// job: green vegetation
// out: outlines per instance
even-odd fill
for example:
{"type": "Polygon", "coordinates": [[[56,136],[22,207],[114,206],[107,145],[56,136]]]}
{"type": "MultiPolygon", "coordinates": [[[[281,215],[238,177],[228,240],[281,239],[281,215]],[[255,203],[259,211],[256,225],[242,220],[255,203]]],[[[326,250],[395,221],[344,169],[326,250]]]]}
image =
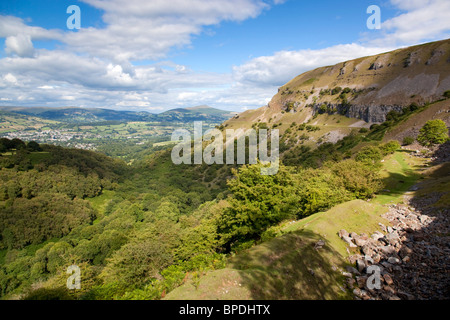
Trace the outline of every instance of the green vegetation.
{"type": "Polygon", "coordinates": [[[438,119],[435,120],[429,120],[420,130],[419,136],[417,138],[418,142],[425,146],[437,144],[441,144],[445,142],[449,139],[448,129],[444,121],[438,119]]]}
{"type": "Polygon", "coordinates": [[[403,140],[403,145],[405,145],[405,146],[413,144],[415,140],[413,137],[408,137],[410,136],[406,137],[403,140]]]}
{"type": "MultiPolygon", "coordinates": [[[[244,292],[233,287],[238,297],[253,298],[347,298],[337,285],[341,278],[332,265],[342,265],[345,252],[335,233],[336,223],[351,226],[352,230],[366,229],[380,221],[370,213],[382,211],[380,207],[362,200],[374,199],[384,204],[399,196],[380,192],[385,188],[402,191],[419,177],[411,174],[397,141],[381,143],[378,139],[386,129],[391,128],[406,118],[402,113],[390,113],[387,123],[368,130],[355,130],[337,143],[325,143],[312,147],[309,143],[321,136],[322,125],[289,123],[281,145],[283,153],[278,174],[273,176],[260,175],[261,164],[237,166],[207,165],[174,165],[170,159],[171,145],[157,142],[141,150],[132,164],[94,152],[8,139],[1,139],[0,175],[0,293],[3,298],[42,299],[161,299],[188,287],[191,293],[212,288],[218,280],[209,276],[215,274],[245,283],[244,292]],[[67,267],[74,264],[82,269],[82,290],[69,291],[65,288],[67,267]],[[316,256],[312,244],[325,238],[327,249],[316,256]],[[329,275],[322,282],[308,276],[313,268],[317,274],[329,275]],[[274,290],[263,291],[260,284],[266,277],[274,290]],[[395,176],[385,176],[385,169],[392,173],[400,168],[402,172],[395,176]],[[297,289],[299,285],[308,288],[307,293],[297,289]],[[292,243],[298,243],[297,250],[292,252],[292,243]],[[274,259],[278,252],[285,252],[281,258],[274,259]],[[302,262],[306,256],[311,263],[302,262]],[[330,211],[335,217],[330,220],[330,211]]],[[[255,130],[269,128],[265,121],[254,123],[255,130]]],[[[410,114],[419,110],[412,107],[405,113],[410,114]]],[[[272,127],[286,125],[277,121],[272,127]]],[[[121,146],[116,145],[118,155],[121,146]]]]}
{"type": "Polygon", "coordinates": [[[450,98],[450,90],[448,90],[444,92],[443,96],[446,98],[450,98]]]}

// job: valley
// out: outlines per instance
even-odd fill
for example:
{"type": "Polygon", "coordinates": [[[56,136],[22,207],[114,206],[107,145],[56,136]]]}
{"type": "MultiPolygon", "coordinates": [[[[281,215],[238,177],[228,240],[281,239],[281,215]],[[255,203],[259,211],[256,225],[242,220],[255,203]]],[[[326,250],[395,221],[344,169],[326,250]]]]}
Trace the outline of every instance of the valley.
{"type": "MultiPolygon", "coordinates": [[[[315,69],[298,76],[282,87],[266,106],[236,114],[203,107],[176,109],[157,115],[109,110],[28,108],[13,107],[0,110],[2,136],[0,143],[0,297],[7,300],[370,300],[448,299],[448,222],[450,186],[449,182],[450,70],[450,40],[444,40],[315,69]],[[171,154],[170,134],[177,128],[192,130],[193,121],[203,121],[205,126],[218,128],[223,134],[228,129],[280,130],[279,171],[273,175],[260,175],[264,164],[174,164],[171,154]],[[75,290],[66,288],[67,268],[74,265],[80,269],[81,287],[75,290]],[[379,267],[380,289],[368,288],[369,267],[379,267]]],[[[207,148],[212,141],[203,141],[203,148],[207,148]]]]}

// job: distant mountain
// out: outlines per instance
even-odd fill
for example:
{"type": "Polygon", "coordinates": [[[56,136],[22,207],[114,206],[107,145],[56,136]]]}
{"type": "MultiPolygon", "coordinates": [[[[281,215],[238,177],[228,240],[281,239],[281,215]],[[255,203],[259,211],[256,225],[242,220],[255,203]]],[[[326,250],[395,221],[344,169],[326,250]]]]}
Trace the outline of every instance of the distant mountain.
{"type": "Polygon", "coordinates": [[[207,106],[197,106],[197,107],[173,109],[162,113],[157,115],[160,121],[180,122],[191,121],[220,122],[226,121],[231,118],[237,114],[236,112],[225,111],[207,106]]]}
{"type": "Polygon", "coordinates": [[[197,106],[199,107],[173,109],[159,114],[154,114],[147,112],[123,111],[98,108],[87,108],[65,107],[60,108],[38,107],[0,107],[0,110],[7,112],[32,116],[48,120],[55,120],[70,123],[91,123],[109,121],[115,121],[126,122],[133,121],[156,122],[189,122],[194,121],[215,122],[220,123],[233,117],[236,113],[217,109],[206,106],[197,106]]]}

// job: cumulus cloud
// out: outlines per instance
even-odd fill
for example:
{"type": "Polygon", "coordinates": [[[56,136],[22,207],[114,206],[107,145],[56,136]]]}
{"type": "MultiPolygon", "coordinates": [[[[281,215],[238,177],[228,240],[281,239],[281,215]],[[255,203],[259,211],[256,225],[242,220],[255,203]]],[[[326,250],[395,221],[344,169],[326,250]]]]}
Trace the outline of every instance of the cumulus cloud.
{"type": "Polygon", "coordinates": [[[88,4],[104,11],[103,19],[107,26],[101,29],[91,28],[82,29],[77,32],[68,33],[62,41],[75,50],[82,52],[86,52],[99,57],[106,57],[119,63],[123,61],[163,58],[170,48],[190,45],[192,35],[200,34],[205,26],[215,25],[223,21],[241,21],[258,16],[263,10],[269,8],[269,4],[261,0],[211,0],[207,1],[201,0],[186,1],[182,0],[174,0],[170,1],[162,0],[143,1],[139,0],[113,0],[109,1],[97,0],[81,0],[88,4]]]}
{"type": "Polygon", "coordinates": [[[383,36],[372,42],[375,44],[388,43],[390,44],[405,45],[415,44],[419,42],[448,37],[450,34],[450,21],[449,17],[450,7],[450,1],[446,0],[391,0],[391,3],[400,9],[408,11],[397,16],[382,23],[383,36]]]}
{"type": "Polygon", "coordinates": [[[32,38],[28,35],[20,34],[16,36],[10,36],[6,38],[5,43],[5,52],[8,54],[16,54],[20,57],[32,57],[34,53],[34,48],[31,39],[32,38]]]}
{"type": "Polygon", "coordinates": [[[450,21],[447,17],[450,7],[450,0],[390,0],[390,4],[400,10],[397,16],[383,22],[377,39],[363,40],[358,43],[345,44],[314,50],[279,51],[269,55],[255,58],[234,67],[230,73],[199,72],[166,60],[168,52],[172,49],[191,45],[192,36],[204,33],[205,27],[219,24],[224,21],[242,21],[256,17],[273,5],[280,4],[286,0],[208,0],[175,1],[155,0],[150,1],[128,0],[80,0],[103,11],[104,28],[83,28],[75,32],[64,30],[51,30],[29,25],[20,18],[0,15],[0,38],[5,38],[5,51],[9,56],[0,59],[0,75],[1,101],[26,105],[61,105],[74,104],[81,106],[154,111],[171,108],[206,104],[216,107],[239,111],[265,105],[276,92],[277,88],[301,73],[325,65],[329,65],[355,58],[384,52],[402,45],[409,45],[446,36],[450,30],[450,21]],[[36,49],[32,43],[37,40],[58,40],[60,45],[57,50],[36,49]],[[132,65],[137,60],[153,60],[159,62],[148,65],[132,65]]]}
{"type": "Polygon", "coordinates": [[[356,44],[344,44],[317,50],[281,51],[271,56],[266,56],[255,58],[240,66],[232,68],[236,80],[240,82],[251,83],[256,85],[277,86],[282,85],[294,77],[309,70],[322,66],[334,64],[359,57],[377,54],[389,50],[385,47],[367,47],[356,44]]]}

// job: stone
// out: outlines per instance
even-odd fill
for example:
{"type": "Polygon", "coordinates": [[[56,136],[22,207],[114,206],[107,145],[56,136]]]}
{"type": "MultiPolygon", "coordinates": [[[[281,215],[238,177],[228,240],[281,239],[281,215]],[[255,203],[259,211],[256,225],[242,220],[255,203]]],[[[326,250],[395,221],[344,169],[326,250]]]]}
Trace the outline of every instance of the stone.
{"type": "Polygon", "coordinates": [[[401,291],[398,291],[397,293],[399,297],[400,297],[405,300],[415,300],[415,297],[411,294],[401,291]]]}
{"type": "Polygon", "coordinates": [[[322,248],[325,244],[326,243],[322,240],[318,240],[320,241],[316,242],[314,247],[316,250],[321,249],[322,249],[322,248]]]}
{"type": "Polygon", "coordinates": [[[348,272],[342,272],[342,275],[348,278],[352,278],[353,277],[352,273],[348,272]]]}
{"type": "Polygon", "coordinates": [[[377,264],[381,261],[381,257],[378,253],[372,256],[373,262],[373,264],[377,264]]]}
{"type": "Polygon", "coordinates": [[[358,270],[353,267],[349,266],[348,267],[347,265],[346,270],[352,274],[358,275],[362,275],[361,274],[358,270]]]}
{"type": "Polygon", "coordinates": [[[342,239],[351,247],[358,247],[353,243],[351,238],[346,236],[342,236],[342,239]]]}
{"type": "Polygon", "coordinates": [[[392,270],[393,266],[393,265],[385,261],[381,262],[381,265],[388,270],[392,270]]]}
{"type": "Polygon", "coordinates": [[[399,240],[400,240],[398,235],[397,232],[393,232],[395,231],[388,233],[385,237],[386,241],[392,245],[396,244],[399,240]]]}
{"type": "Polygon", "coordinates": [[[363,288],[365,288],[367,281],[367,277],[365,276],[357,276],[356,279],[357,286],[362,289],[363,288]]]}
{"type": "Polygon", "coordinates": [[[370,299],[370,298],[366,291],[364,290],[362,290],[358,288],[357,288],[353,290],[353,294],[357,297],[361,299],[366,300],[370,299]]]}
{"type": "Polygon", "coordinates": [[[338,234],[340,238],[343,238],[344,236],[347,237],[349,236],[349,234],[346,230],[342,229],[341,229],[338,234]]]}
{"type": "Polygon", "coordinates": [[[356,261],[361,258],[363,257],[360,255],[352,255],[348,257],[348,259],[351,265],[352,265],[356,264],[356,261]]]}
{"type": "Polygon", "coordinates": [[[375,254],[374,249],[374,248],[371,244],[367,244],[362,247],[362,251],[365,255],[372,256],[375,254]]]}
{"type": "Polygon", "coordinates": [[[394,283],[392,277],[387,273],[386,272],[383,276],[383,278],[387,285],[392,285],[394,283]]]}
{"type": "Polygon", "coordinates": [[[374,261],[372,257],[368,255],[365,255],[364,257],[364,261],[366,265],[366,266],[370,264],[370,265],[374,264],[374,261]]]}
{"type": "Polygon", "coordinates": [[[394,257],[389,257],[388,259],[388,263],[393,264],[399,264],[401,262],[398,258],[394,257]]]}
{"type": "Polygon", "coordinates": [[[396,294],[396,293],[395,289],[388,285],[384,285],[386,286],[383,286],[383,290],[387,292],[388,293],[392,294],[396,294]]]}
{"type": "Polygon", "coordinates": [[[360,237],[358,236],[354,238],[354,240],[355,244],[359,247],[362,247],[367,244],[368,240],[363,238],[364,237],[360,237]]]}
{"type": "Polygon", "coordinates": [[[387,245],[389,246],[380,246],[379,248],[383,254],[388,255],[394,254],[396,251],[394,247],[387,245]]]}
{"type": "Polygon", "coordinates": [[[358,271],[362,273],[366,267],[364,260],[360,259],[359,258],[356,262],[356,264],[358,271]]]}
{"type": "Polygon", "coordinates": [[[355,279],[351,278],[347,278],[346,280],[347,286],[349,289],[353,289],[354,287],[355,281],[356,283],[355,279]]]}
{"type": "Polygon", "coordinates": [[[385,236],[384,235],[384,234],[378,231],[376,231],[376,232],[372,234],[371,238],[376,241],[377,241],[385,236]]]}

